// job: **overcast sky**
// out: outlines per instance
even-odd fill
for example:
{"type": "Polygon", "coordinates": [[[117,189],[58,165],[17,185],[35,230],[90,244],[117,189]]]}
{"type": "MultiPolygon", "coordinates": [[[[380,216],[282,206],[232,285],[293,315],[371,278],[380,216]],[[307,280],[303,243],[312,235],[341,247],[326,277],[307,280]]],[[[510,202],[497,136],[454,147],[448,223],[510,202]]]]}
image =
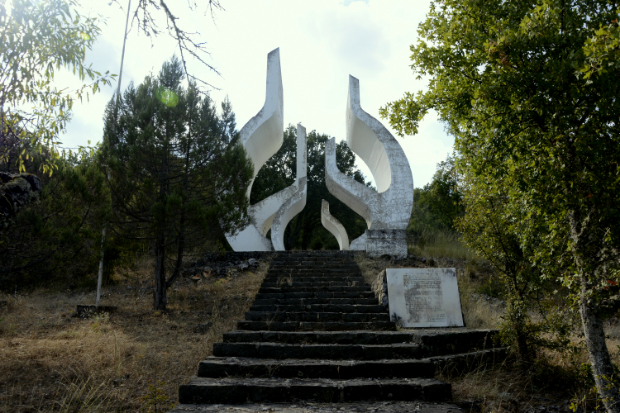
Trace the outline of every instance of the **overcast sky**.
{"type": "MultiPolygon", "coordinates": [[[[220,0],[225,11],[216,11],[213,20],[204,5],[190,11],[189,0],[171,0],[167,2],[178,19],[178,24],[186,30],[199,32],[211,55],[207,61],[220,72],[219,76],[196,62],[190,62],[190,71],[218,88],[209,92],[218,106],[227,94],[236,113],[238,130],[262,108],[264,102],[267,54],[279,46],[284,93],[284,126],[301,122],[307,129],[334,136],[339,141],[345,138],[345,113],[349,73],[360,80],[361,107],[389,128],[389,124],[379,117],[378,110],[382,105],[400,98],[407,91],[423,90],[427,82],[416,80],[409,66],[410,47],[417,39],[417,27],[429,10],[429,2],[425,0],[311,0],[220,0]]],[[[422,124],[418,135],[397,139],[403,147],[411,165],[415,187],[421,187],[430,181],[438,163],[453,151],[453,138],[447,135],[434,114],[429,114],[422,124]]],[[[86,59],[97,70],[119,73],[126,8],[101,0],[81,0],[83,14],[102,15],[106,21],[100,25],[102,33],[86,59]]],[[[132,81],[137,85],[150,73],[157,74],[163,62],[179,52],[175,42],[164,33],[153,39],[147,37],[134,26],[127,40],[122,86],[122,90],[132,81]]],[[[87,101],[75,103],[73,118],[62,141],[66,148],[101,141],[103,109],[117,87],[115,83],[87,101]]],[[[58,84],[71,84],[77,80],[72,74],[59,74],[58,84]]],[[[371,174],[361,159],[357,158],[358,165],[369,179],[371,174]]],[[[127,8],[127,0],[118,0],[123,7],[127,8]]],[[[161,20],[160,28],[165,29],[165,20],[161,20]]],[[[132,9],[139,2],[133,0],[132,9]]]]}

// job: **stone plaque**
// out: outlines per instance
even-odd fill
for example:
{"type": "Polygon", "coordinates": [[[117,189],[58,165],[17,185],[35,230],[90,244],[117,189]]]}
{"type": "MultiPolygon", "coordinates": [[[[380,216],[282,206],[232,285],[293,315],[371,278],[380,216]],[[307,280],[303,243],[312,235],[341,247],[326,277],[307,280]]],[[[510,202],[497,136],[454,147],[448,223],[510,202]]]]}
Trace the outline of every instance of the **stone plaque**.
{"type": "Polygon", "coordinates": [[[387,276],[388,298],[391,321],[400,322],[402,327],[449,327],[464,326],[456,274],[456,270],[452,268],[403,268],[393,269],[387,268],[387,276]]]}

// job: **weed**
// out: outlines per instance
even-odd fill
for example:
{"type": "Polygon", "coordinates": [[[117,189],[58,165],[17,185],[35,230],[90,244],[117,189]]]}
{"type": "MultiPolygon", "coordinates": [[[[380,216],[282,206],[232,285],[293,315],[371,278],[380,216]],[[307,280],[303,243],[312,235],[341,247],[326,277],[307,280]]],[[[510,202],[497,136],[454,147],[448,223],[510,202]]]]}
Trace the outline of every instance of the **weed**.
{"type": "Polygon", "coordinates": [[[458,233],[448,230],[424,230],[415,237],[410,236],[409,242],[408,253],[413,255],[426,257],[441,258],[463,259],[470,260],[476,257],[474,253],[466,247],[464,243],[460,240],[458,233]]]}
{"type": "Polygon", "coordinates": [[[140,411],[147,413],[156,413],[162,411],[167,411],[173,408],[174,404],[171,400],[170,396],[166,394],[163,388],[166,383],[163,381],[158,381],[149,385],[147,394],[141,397],[140,399],[142,406],[140,411]]]}

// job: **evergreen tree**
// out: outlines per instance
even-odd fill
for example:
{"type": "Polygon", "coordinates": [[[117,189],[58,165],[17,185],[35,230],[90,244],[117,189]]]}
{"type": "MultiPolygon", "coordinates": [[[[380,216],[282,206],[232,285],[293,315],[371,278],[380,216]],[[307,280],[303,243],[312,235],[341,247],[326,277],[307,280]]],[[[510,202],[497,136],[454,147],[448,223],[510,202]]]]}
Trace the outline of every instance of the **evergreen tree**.
{"type": "Polygon", "coordinates": [[[236,129],[236,118],[234,113],[232,110],[232,105],[227,95],[224,100],[221,104],[222,111],[221,120],[221,125],[222,141],[228,144],[232,142],[238,132],[236,129]]]}
{"type": "Polygon", "coordinates": [[[166,310],[166,291],[179,275],[184,256],[188,249],[202,246],[206,240],[218,238],[222,231],[235,232],[248,223],[245,192],[252,173],[252,165],[240,144],[227,147],[221,143],[222,123],[210,98],[201,96],[194,81],[185,89],[180,85],[184,77],[181,63],[174,58],[164,64],[157,78],[149,76],[136,89],[131,83],[120,100],[117,121],[115,122],[115,97],[111,100],[106,111],[103,159],[109,172],[114,213],[111,228],[127,237],[145,240],[152,244],[155,257],[154,277],[155,281],[154,306],[155,310],[166,310]],[[173,273],[167,278],[167,272],[173,273]]]}
{"type": "MultiPolygon", "coordinates": [[[[361,235],[366,230],[366,223],[362,218],[328,191],[325,182],[325,144],[330,136],[312,131],[307,135],[308,163],[308,187],[307,202],[303,211],[291,220],[285,232],[284,241],[287,249],[338,249],[338,244],[335,238],[321,225],[321,199],[327,200],[330,205],[330,213],[341,221],[347,232],[350,240],[354,239],[361,235]]],[[[253,204],[287,187],[295,181],[296,165],[296,128],[290,124],[284,134],[284,142],[280,149],[260,170],[252,187],[251,202],[253,204]]],[[[341,142],[336,145],[336,156],[338,168],[344,173],[352,177],[361,183],[365,183],[364,176],[355,166],[355,156],[345,142],[341,142]]]]}

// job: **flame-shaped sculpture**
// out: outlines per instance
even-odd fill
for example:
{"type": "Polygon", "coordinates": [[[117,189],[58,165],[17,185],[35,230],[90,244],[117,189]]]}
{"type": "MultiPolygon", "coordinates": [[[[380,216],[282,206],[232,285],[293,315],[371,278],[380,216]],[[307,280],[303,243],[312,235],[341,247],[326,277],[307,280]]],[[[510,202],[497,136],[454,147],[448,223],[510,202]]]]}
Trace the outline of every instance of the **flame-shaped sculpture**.
{"type": "Polygon", "coordinates": [[[360,156],[369,168],[377,185],[377,192],[339,171],[336,165],[335,141],[334,137],[326,143],[325,157],[326,169],[326,184],[329,191],[365,219],[369,229],[363,235],[351,242],[350,250],[365,250],[371,255],[387,255],[406,256],[407,252],[406,236],[405,232],[411,215],[413,204],[413,180],[409,163],[400,145],[388,130],[378,121],[361,108],[359,82],[355,77],[350,76],[348,98],[346,111],[347,143],[353,152],[360,156]]]}
{"type": "MultiPolygon", "coordinates": [[[[284,250],[283,239],[283,233],[289,221],[304,208],[306,202],[307,186],[306,180],[307,156],[305,128],[298,124],[297,145],[297,176],[294,184],[249,207],[250,224],[237,234],[225,234],[231,247],[236,251],[263,251],[284,250]],[[271,227],[274,246],[265,236],[271,227]]],[[[274,155],[280,148],[283,142],[283,91],[280,64],[279,48],[268,54],[266,96],[264,107],[244,125],[240,132],[240,142],[252,160],[254,167],[254,174],[247,191],[247,196],[249,200],[253,183],[260,169],[270,157],[274,155]]]]}

